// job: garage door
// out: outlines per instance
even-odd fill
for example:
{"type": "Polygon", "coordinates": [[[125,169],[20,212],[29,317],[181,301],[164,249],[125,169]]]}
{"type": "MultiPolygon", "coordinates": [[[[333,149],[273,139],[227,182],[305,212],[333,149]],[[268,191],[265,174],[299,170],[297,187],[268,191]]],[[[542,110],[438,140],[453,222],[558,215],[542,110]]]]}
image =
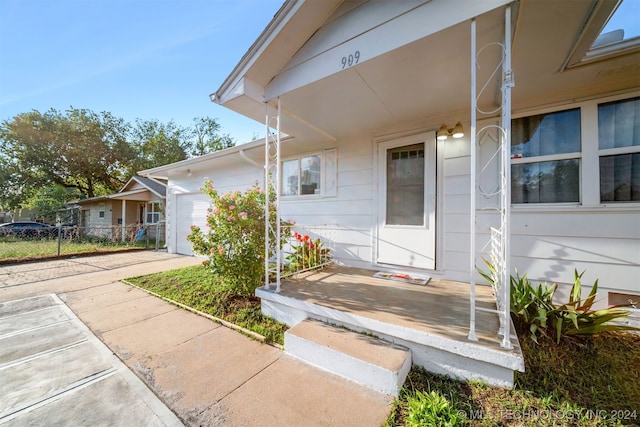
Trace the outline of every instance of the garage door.
{"type": "Polygon", "coordinates": [[[178,194],[176,197],[176,252],[180,254],[193,255],[192,244],[186,239],[190,232],[190,226],[195,225],[205,229],[207,210],[210,206],[210,199],[205,195],[201,193],[191,193],[189,194],[178,194]]]}

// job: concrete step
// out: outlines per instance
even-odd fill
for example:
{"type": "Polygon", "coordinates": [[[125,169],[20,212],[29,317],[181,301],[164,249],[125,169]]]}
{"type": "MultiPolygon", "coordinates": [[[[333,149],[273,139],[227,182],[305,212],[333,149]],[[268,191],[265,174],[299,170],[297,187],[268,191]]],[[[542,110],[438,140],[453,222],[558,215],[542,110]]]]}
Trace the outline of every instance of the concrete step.
{"type": "Polygon", "coordinates": [[[314,320],[306,319],[285,332],[285,352],[317,367],[387,394],[397,397],[411,367],[411,352],[406,348],[398,346],[371,336],[362,334],[314,320]]]}

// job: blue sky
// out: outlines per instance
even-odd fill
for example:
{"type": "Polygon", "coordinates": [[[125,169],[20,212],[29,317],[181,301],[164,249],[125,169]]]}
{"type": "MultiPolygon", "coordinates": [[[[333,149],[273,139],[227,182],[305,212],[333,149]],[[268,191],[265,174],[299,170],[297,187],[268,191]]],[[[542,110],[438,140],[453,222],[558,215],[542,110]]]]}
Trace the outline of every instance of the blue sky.
{"type": "Polygon", "coordinates": [[[284,0],[0,0],[0,121],[10,119],[18,114],[35,110],[44,112],[49,109],[86,108],[96,112],[107,111],[132,123],[138,118],[159,120],[189,126],[195,117],[205,116],[216,118],[222,127],[222,132],[230,134],[239,143],[251,140],[253,136],[262,137],[265,126],[210,102],[208,94],[216,90],[279,9],[284,0]]]}
{"type": "MultiPolygon", "coordinates": [[[[20,113],[36,110],[43,112],[49,109],[86,108],[96,112],[107,111],[132,123],[136,118],[175,122],[184,126],[192,125],[192,118],[202,116],[216,118],[221,125],[223,133],[228,133],[240,143],[264,135],[263,125],[210,102],[207,95],[216,90],[281,6],[284,0],[0,0],[0,121],[10,119],[20,113]]],[[[622,6],[631,10],[620,10],[609,29],[625,27],[628,36],[638,35],[637,19],[640,0],[626,0],[622,6]]]]}

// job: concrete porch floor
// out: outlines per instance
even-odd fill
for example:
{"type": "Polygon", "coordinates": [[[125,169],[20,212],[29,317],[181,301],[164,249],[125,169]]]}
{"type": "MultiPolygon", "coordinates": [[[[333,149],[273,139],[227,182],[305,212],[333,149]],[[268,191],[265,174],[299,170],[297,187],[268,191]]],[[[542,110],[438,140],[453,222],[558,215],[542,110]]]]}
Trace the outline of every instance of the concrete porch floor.
{"type": "MultiPolygon", "coordinates": [[[[481,365],[476,369],[485,370],[497,360],[502,369],[523,370],[524,364],[517,337],[512,335],[513,350],[507,350],[500,346],[501,338],[498,334],[499,320],[496,312],[476,310],[476,333],[478,341],[468,341],[469,325],[469,284],[433,278],[424,286],[372,277],[377,271],[332,265],[321,270],[282,280],[280,294],[261,289],[255,293],[262,298],[263,311],[292,326],[305,317],[310,317],[376,335],[384,339],[412,348],[414,362],[436,372],[467,378],[475,375],[457,366],[445,366],[447,359],[463,355],[458,364],[469,364],[471,360],[478,360],[481,365]],[[437,357],[443,361],[430,369],[430,365],[437,357]],[[445,352],[437,356],[433,355],[441,350],[445,352]]],[[[476,304],[478,308],[495,310],[495,303],[490,286],[476,286],[476,304]]],[[[504,384],[510,386],[508,378],[504,384]]]]}

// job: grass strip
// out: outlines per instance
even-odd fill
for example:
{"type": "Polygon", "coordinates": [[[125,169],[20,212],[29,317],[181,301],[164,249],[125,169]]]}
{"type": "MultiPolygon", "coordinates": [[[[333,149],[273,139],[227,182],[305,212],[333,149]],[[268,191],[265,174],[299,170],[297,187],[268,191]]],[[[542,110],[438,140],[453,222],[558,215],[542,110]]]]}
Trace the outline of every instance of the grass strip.
{"type": "Polygon", "coordinates": [[[640,425],[640,335],[627,332],[604,333],[591,337],[565,339],[558,345],[550,338],[540,339],[540,345],[534,344],[526,331],[519,331],[526,369],[525,373],[516,373],[515,387],[511,390],[489,386],[480,382],[455,380],[447,377],[430,373],[414,366],[387,422],[387,426],[411,425],[411,404],[419,394],[434,391],[445,397],[463,419],[447,425],[478,426],[578,426],[582,427],[640,425]]]}

